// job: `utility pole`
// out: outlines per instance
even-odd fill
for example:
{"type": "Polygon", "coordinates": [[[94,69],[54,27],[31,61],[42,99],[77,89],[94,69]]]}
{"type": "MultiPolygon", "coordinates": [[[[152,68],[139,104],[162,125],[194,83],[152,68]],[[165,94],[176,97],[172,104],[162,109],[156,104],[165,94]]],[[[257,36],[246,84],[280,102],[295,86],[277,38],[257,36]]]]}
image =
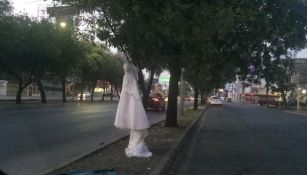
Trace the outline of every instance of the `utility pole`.
{"type": "Polygon", "coordinates": [[[240,102],[243,103],[244,103],[244,96],[245,86],[245,82],[246,81],[242,80],[242,93],[240,98],[240,102]]]}
{"type": "Polygon", "coordinates": [[[183,77],[184,71],[182,68],[181,72],[180,91],[180,115],[183,115],[184,113],[184,98],[185,94],[184,96],[185,83],[183,77]]]}
{"type": "Polygon", "coordinates": [[[297,92],[297,111],[300,111],[300,89],[302,89],[298,87],[297,92]]]}

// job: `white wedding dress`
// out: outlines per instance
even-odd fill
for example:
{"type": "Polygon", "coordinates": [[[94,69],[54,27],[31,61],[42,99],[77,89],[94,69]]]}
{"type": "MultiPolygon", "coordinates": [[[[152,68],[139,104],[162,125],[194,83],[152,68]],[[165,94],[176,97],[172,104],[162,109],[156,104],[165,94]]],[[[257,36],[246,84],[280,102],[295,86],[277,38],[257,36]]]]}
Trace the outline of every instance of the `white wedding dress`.
{"type": "Polygon", "coordinates": [[[146,113],[143,106],[139,92],[139,89],[137,85],[137,68],[133,65],[129,63],[125,63],[123,67],[125,73],[124,75],[122,88],[118,105],[114,124],[116,128],[123,129],[130,129],[130,134],[129,145],[125,150],[127,157],[151,157],[152,153],[148,149],[144,141],[148,134],[147,130],[150,126],[147,117],[146,113]]]}

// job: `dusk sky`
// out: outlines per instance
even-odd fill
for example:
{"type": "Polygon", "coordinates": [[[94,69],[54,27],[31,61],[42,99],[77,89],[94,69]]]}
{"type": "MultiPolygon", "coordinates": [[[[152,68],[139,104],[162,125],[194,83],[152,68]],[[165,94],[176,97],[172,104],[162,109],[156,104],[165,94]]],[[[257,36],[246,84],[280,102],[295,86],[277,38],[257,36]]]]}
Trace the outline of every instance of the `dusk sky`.
{"type": "Polygon", "coordinates": [[[27,13],[31,16],[37,16],[37,13],[39,6],[47,4],[51,4],[49,0],[46,1],[42,0],[11,0],[12,3],[13,1],[13,5],[15,9],[16,14],[17,13],[21,12],[25,12],[27,13]]]}

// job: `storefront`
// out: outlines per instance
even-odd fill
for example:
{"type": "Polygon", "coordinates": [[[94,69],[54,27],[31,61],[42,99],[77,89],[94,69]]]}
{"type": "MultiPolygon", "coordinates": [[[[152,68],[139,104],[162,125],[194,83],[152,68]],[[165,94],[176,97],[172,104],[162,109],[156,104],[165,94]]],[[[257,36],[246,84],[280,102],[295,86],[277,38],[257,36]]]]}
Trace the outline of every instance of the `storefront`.
{"type": "Polygon", "coordinates": [[[0,80],[0,96],[7,96],[7,84],[8,82],[4,80],[0,80]]]}

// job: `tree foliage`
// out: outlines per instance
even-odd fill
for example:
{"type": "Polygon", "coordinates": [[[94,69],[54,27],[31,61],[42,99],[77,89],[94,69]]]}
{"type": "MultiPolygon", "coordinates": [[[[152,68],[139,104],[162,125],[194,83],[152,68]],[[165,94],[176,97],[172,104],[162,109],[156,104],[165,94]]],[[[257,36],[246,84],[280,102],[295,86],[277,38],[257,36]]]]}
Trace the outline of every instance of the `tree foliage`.
{"type": "Polygon", "coordinates": [[[286,59],[281,59],[279,64],[275,65],[274,66],[272,73],[272,74],[274,77],[274,82],[273,82],[275,86],[272,87],[272,90],[280,93],[282,98],[284,107],[287,108],[287,98],[286,100],[287,93],[294,89],[296,85],[292,84],[291,82],[291,78],[294,72],[294,63],[293,59],[289,58],[284,58],[286,59]]]}
{"type": "Polygon", "coordinates": [[[11,14],[12,10],[13,9],[11,4],[10,1],[6,0],[1,0],[0,3],[0,17],[2,16],[11,14]]]}
{"type": "Polygon", "coordinates": [[[55,37],[57,50],[59,54],[51,59],[50,60],[48,64],[48,76],[50,76],[54,77],[61,82],[62,90],[62,100],[65,104],[66,100],[66,88],[67,80],[72,77],[77,70],[77,68],[83,58],[85,57],[86,51],[85,47],[83,43],[79,41],[71,29],[67,28],[56,28],[55,31],[55,37]]]}
{"type": "MultiPolygon", "coordinates": [[[[285,0],[259,1],[200,1],[185,1],[177,0],[161,1],[107,0],[103,1],[93,0],[89,1],[81,0],[71,0],[70,2],[88,11],[92,11],[97,17],[98,21],[103,27],[100,33],[100,38],[105,40],[117,47],[125,54],[136,62],[140,60],[151,63],[158,59],[159,65],[166,65],[171,74],[169,92],[169,100],[166,123],[167,126],[177,126],[177,105],[178,83],[182,68],[193,71],[192,67],[196,66],[194,73],[190,72],[187,74],[198,75],[196,71],[203,72],[207,77],[214,76],[208,83],[217,85],[233,77],[235,71],[244,77],[251,73],[255,75],[271,75],[263,71],[270,71],[269,64],[274,64],[291,50],[298,50],[304,47],[306,40],[306,2],[302,0],[289,1],[285,0]]],[[[193,76],[195,82],[203,77],[193,76]]]]}
{"type": "Polygon", "coordinates": [[[24,44],[26,43],[28,38],[23,34],[29,32],[29,25],[32,25],[32,21],[29,18],[21,16],[19,17],[8,16],[6,17],[1,17],[0,20],[0,69],[5,72],[9,74],[18,80],[18,91],[16,97],[16,103],[21,103],[21,94],[24,88],[26,88],[32,81],[33,72],[28,69],[28,65],[30,63],[26,56],[28,55],[25,49],[28,46],[24,44]]]}
{"type": "Polygon", "coordinates": [[[101,47],[95,46],[90,41],[80,41],[77,37],[72,29],[66,28],[59,28],[54,24],[46,20],[36,21],[26,16],[2,16],[0,19],[0,69],[18,81],[19,87],[16,97],[16,103],[21,103],[21,95],[23,90],[32,83],[36,83],[38,85],[43,103],[46,103],[46,97],[42,81],[52,79],[62,85],[63,97],[63,102],[67,101],[65,92],[67,81],[77,74],[76,72],[82,72],[81,77],[85,82],[89,82],[96,87],[96,81],[101,79],[111,81],[118,87],[120,84],[118,79],[122,72],[118,58],[110,53],[103,44],[101,47]]]}

